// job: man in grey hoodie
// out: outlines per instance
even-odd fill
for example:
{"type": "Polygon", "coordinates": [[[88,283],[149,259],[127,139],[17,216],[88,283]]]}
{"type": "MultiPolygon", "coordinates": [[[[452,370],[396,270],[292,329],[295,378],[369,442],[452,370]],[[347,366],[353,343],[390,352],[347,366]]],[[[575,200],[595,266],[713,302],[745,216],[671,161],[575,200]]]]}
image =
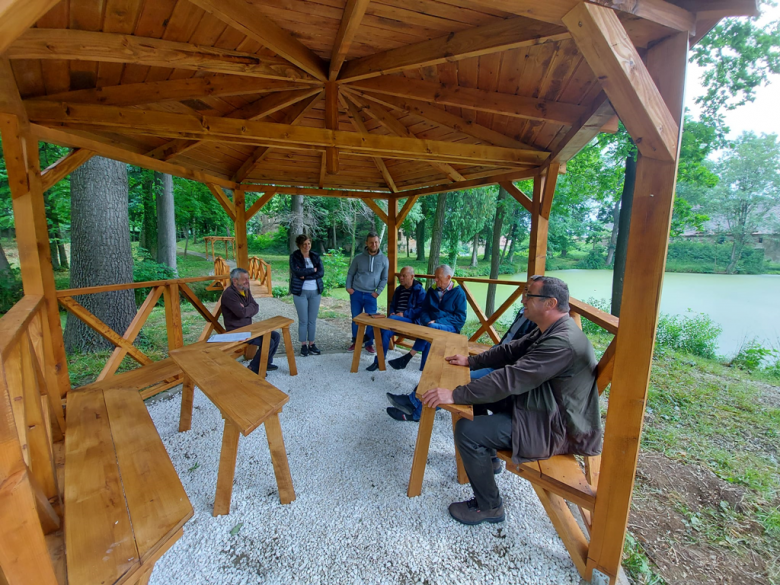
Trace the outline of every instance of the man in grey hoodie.
{"type": "MultiPolygon", "coordinates": [[[[388,258],[379,251],[379,236],[373,232],[369,232],[366,238],[366,245],[363,252],[355,256],[348,271],[346,281],[346,289],[350,296],[351,313],[353,318],[363,312],[371,314],[377,313],[377,298],[387,284],[389,267],[388,258]]],[[[373,344],[373,328],[368,327],[365,336],[361,343],[366,342],[366,350],[370,353],[376,353],[373,344]]],[[[353,321],[352,326],[352,343],[349,348],[350,351],[354,350],[358,327],[353,321]]]]}

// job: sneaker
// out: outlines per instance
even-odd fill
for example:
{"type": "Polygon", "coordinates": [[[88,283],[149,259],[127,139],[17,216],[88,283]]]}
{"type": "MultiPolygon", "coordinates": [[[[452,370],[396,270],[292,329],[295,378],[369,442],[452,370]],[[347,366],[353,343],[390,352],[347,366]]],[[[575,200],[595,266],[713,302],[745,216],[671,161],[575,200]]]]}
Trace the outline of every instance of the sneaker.
{"type": "Polygon", "coordinates": [[[457,521],[467,525],[477,525],[484,522],[497,523],[505,521],[505,516],[503,502],[496,508],[484,511],[479,509],[476,498],[467,501],[454,503],[449,506],[449,514],[457,521]]]}
{"type": "Polygon", "coordinates": [[[375,361],[370,365],[366,368],[366,371],[372,372],[378,370],[379,366],[378,362],[375,358],[375,361]]]}
{"type": "Polygon", "coordinates": [[[498,475],[502,473],[503,469],[502,463],[500,459],[497,457],[493,458],[492,459],[492,463],[493,471],[494,475],[498,475]]]}
{"type": "Polygon", "coordinates": [[[386,395],[388,400],[393,407],[410,416],[414,415],[414,407],[408,395],[402,394],[396,395],[388,392],[386,395]]]}
{"type": "Polygon", "coordinates": [[[309,354],[316,355],[320,355],[322,351],[318,349],[315,344],[312,343],[312,344],[308,346],[308,350],[309,354]]]}
{"type": "Polygon", "coordinates": [[[353,341],[349,347],[348,346],[348,351],[354,351],[356,343],[353,341]]]}
{"type": "Polygon", "coordinates": [[[274,364],[268,364],[266,368],[267,371],[274,371],[279,369],[279,366],[278,366],[274,364]]]}
{"type": "Polygon", "coordinates": [[[394,369],[398,370],[405,369],[408,364],[413,357],[410,352],[400,357],[388,361],[388,364],[394,369]]]}
{"type": "Polygon", "coordinates": [[[309,350],[309,346],[307,344],[303,344],[301,348],[301,356],[308,356],[310,352],[309,350]]]}
{"type": "Polygon", "coordinates": [[[375,345],[367,345],[365,348],[368,353],[371,354],[376,354],[376,350],[374,346],[375,345]]]}
{"type": "Polygon", "coordinates": [[[401,421],[419,422],[419,418],[414,418],[413,416],[409,415],[397,408],[392,407],[388,407],[386,410],[387,414],[396,420],[401,421]]]}

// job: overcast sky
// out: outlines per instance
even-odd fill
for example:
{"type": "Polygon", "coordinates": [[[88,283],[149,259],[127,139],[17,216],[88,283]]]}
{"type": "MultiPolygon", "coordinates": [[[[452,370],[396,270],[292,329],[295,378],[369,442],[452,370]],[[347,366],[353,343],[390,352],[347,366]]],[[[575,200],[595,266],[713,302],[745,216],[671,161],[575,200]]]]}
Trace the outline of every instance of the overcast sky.
{"type": "MultiPolygon", "coordinates": [[[[763,133],[774,133],[780,135],[780,76],[770,76],[769,86],[759,88],[756,92],[756,100],[730,112],[726,112],[725,119],[731,130],[728,138],[734,138],[744,131],[751,130],[758,134],[763,133]]],[[[693,99],[705,93],[699,81],[701,70],[692,64],[688,67],[687,93],[686,100],[688,109],[694,116],[698,118],[698,109],[693,99]]],[[[766,23],[780,19],[780,6],[766,7],[759,23],[766,23]]]]}

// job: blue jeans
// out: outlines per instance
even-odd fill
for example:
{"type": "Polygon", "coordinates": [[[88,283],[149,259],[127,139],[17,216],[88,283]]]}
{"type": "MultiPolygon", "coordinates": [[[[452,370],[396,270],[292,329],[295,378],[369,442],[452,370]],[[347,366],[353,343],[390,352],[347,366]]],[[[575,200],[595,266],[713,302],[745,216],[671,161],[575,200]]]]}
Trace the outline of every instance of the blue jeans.
{"type": "MultiPolygon", "coordinates": [[[[416,392],[417,388],[414,389],[409,396],[411,402],[415,409],[413,413],[413,417],[416,421],[420,419],[423,404],[416,396],[416,392]]],[[[471,380],[475,380],[485,376],[494,371],[494,368],[484,368],[470,372],[471,380]]]]}
{"type": "MultiPolygon", "coordinates": [[[[350,300],[351,314],[353,318],[362,313],[376,314],[377,310],[377,300],[371,293],[355,290],[350,296],[350,300]]],[[[373,345],[373,327],[367,327],[365,333],[367,341],[367,346],[373,345]]],[[[352,322],[352,339],[355,340],[357,335],[358,325],[352,322]]],[[[363,340],[357,340],[357,343],[363,343],[363,340]]]]}
{"type": "Polygon", "coordinates": [[[480,378],[490,374],[495,369],[487,367],[478,370],[470,371],[470,378],[472,381],[480,378]]]}
{"type": "MultiPolygon", "coordinates": [[[[381,330],[382,341],[383,351],[383,355],[386,356],[391,338],[395,333],[390,330],[381,330]]],[[[390,319],[407,323],[413,323],[410,319],[400,316],[393,315],[389,316],[389,320],[390,319]]]]}
{"type": "MultiPolygon", "coordinates": [[[[412,348],[414,350],[418,352],[421,351],[423,352],[420,370],[422,371],[425,365],[430,347],[430,343],[423,340],[416,340],[412,348]]],[[[452,326],[439,324],[440,323],[432,323],[425,326],[435,329],[454,333],[458,333],[452,326]]]]}

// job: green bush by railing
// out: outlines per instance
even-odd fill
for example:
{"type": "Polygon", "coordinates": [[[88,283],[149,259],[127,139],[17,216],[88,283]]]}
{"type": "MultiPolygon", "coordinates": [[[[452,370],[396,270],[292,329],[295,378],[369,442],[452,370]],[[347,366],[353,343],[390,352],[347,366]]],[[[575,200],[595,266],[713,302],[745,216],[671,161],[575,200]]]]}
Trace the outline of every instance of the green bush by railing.
{"type": "MultiPolygon", "coordinates": [[[[731,257],[732,246],[731,242],[716,243],[704,241],[676,240],[669,243],[666,271],[675,272],[719,273],[725,272],[731,257]]],[[[764,272],[764,249],[746,247],[742,252],[742,256],[737,265],[737,272],[743,274],[759,274],[764,272]]]]}

